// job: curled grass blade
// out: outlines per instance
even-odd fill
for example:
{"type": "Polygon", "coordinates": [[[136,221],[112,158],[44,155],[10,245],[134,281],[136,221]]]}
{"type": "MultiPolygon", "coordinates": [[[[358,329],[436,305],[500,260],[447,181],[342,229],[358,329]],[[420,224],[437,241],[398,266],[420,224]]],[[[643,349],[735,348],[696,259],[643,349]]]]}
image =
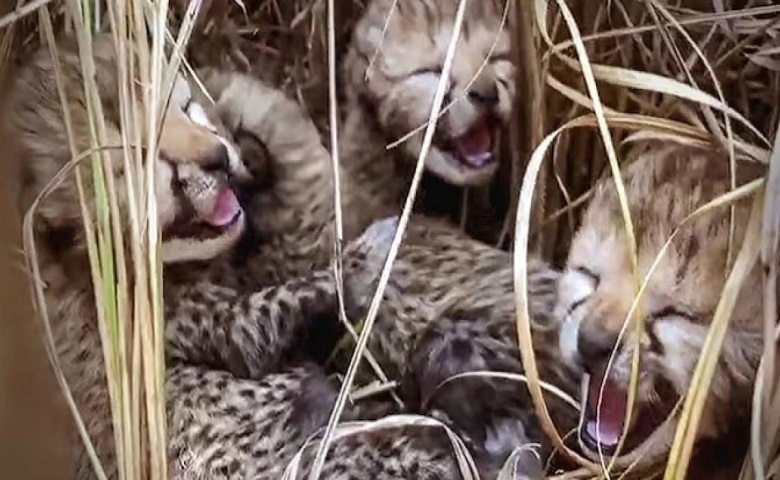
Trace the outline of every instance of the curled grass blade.
{"type": "MultiPolygon", "coordinates": [[[[404,414],[387,416],[377,420],[368,422],[345,422],[338,425],[332,433],[332,441],[337,441],[352,436],[384,430],[403,428],[442,428],[448,436],[460,470],[464,480],[479,480],[480,476],[472,456],[463,442],[448,426],[433,418],[417,415],[404,414]]],[[[308,439],[287,465],[282,480],[293,480],[297,479],[306,450],[314,443],[323,441],[318,438],[322,432],[317,432],[308,439]]]]}
{"type": "MultiPolygon", "coordinates": [[[[583,76],[597,121],[599,130],[608,159],[619,201],[621,214],[624,224],[628,249],[629,261],[636,288],[639,282],[637,262],[636,241],[625,189],[620,172],[620,168],[598,89],[592,67],[575,18],[565,1],[561,0],[555,0],[573,39],[578,59],[578,70],[582,72],[583,76]]],[[[632,359],[631,374],[628,397],[628,407],[625,414],[624,430],[630,423],[630,419],[633,414],[634,401],[636,397],[640,349],[636,348],[632,359]]],[[[635,333],[638,345],[643,332],[643,325],[638,321],[635,326],[635,333]]],[[[622,448],[622,443],[626,433],[625,430],[617,447],[618,453],[622,448]]],[[[603,468],[607,469],[604,464],[603,453],[599,447],[599,455],[603,468]]],[[[596,408],[601,409],[601,397],[596,408]]],[[[597,423],[602,416],[597,412],[597,423]]],[[[537,5],[541,2],[546,3],[546,0],[538,0],[537,5]]],[[[546,32],[543,36],[549,40],[549,36],[546,32]]],[[[626,320],[633,323],[633,319],[630,317],[626,320]]]]}

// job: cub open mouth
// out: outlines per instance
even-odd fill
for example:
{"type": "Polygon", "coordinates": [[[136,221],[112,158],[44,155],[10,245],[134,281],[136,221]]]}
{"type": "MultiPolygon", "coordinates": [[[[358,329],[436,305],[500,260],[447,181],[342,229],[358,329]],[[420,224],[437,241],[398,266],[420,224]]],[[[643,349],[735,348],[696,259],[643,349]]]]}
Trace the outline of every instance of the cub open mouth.
{"type": "MultiPolygon", "coordinates": [[[[621,385],[607,377],[605,382],[605,372],[602,371],[586,380],[587,394],[583,401],[582,416],[580,424],[580,437],[585,447],[594,452],[602,451],[604,455],[611,455],[615,453],[624,429],[625,418],[628,407],[628,385],[621,385]],[[601,398],[600,412],[598,407],[600,394],[601,398]]],[[[654,382],[658,399],[652,401],[636,400],[628,427],[625,440],[620,454],[626,454],[638,447],[654,433],[668,418],[675,406],[679,397],[668,382],[662,380],[654,382]]]]}
{"type": "Polygon", "coordinates": [[[208,215],[192,217],[188,219],[176,221],[168,227],[164,233],[165,238],[187,238],[204,239],[213,238],[223,235],[237,226],[243,214],[243,210],[233,190],[225,187],[219,194],[212,211],[208,215]]]}
{"type": "Polygon", "coordinates": [[[493,155],[494,139],[496,127],[495,121],[490,117],[483,117],[468,131],[459,137],[452,139],[441,149],[450,160],[462,168],[477,170],[491,166],[495,163],[495,159],[493,155]]]}

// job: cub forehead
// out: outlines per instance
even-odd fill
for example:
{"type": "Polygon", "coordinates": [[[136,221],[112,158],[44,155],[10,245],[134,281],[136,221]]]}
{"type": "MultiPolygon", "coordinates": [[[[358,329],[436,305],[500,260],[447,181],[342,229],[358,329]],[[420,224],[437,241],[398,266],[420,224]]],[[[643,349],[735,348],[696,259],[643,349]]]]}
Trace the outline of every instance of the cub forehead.
{"type": "MultiPolygon", "coordinates": [[[[653,267],[653,272],[648,284],[648,293],[655,297],[672,298],[696,311],[708,311],[719,298],[725,279],[730,228],[729,208],[720,208],[691,221],[685,219],[698,208],[730,190],[728,160],[720,154],[676,145],[655,147],[640,156],[622,173],[637,246],[639,272],[642,279],[653,267]],[[676,235],[668,248],[664,249],[672,233],[676,235]]],[[[597,187],[570,249],[569,264],[588,266],[608,278],[633,281],[623,218],[613,179],[609,177],[597,187]]],[[[736,204],[734,248],[738,248],[745,229],[748,200],[736,204]]]]}
{"type": "MultiPolygon", "coordinates": [[[[382,64],[387,62],[388,73],[401,72],[403,66],[427,59],[443,60],[452,37],[457,6],[458,2],[447,0],[401,0],[396,2],[380,0],[373,2],[354,30],[353,47],[382,64]]],[[[510,17],[504,15],[504,2],[488,0],[468,3],[455,63],[470,55],[486,56],[491,49],[501,48],[506,51],[509,47],[508,25],[501,28],[502,22],[510,17]]]]}
{"type": "MultiPolygon", "coordinates": [[[[650,248],[659,241],[663,241],[698,208],[729,190],[729,173],[728,160],[720,154],[678,145],[650,144],[648,149],[621,172],[635,236],[640,247],[647,241],[650,248]]],[[[603,236],[621,234],[625,229],[623,215],[614,179],[610,176],[598,185],[584,217],[583,224],[602,231],[603,236]]],[[[704,217],[696,224],[707,228],[691,229],[690,234],[700,234],[707,230],[716,236],[720,235],[718,227],[723,217],[723,211],[717,211],[704,217]]]]}

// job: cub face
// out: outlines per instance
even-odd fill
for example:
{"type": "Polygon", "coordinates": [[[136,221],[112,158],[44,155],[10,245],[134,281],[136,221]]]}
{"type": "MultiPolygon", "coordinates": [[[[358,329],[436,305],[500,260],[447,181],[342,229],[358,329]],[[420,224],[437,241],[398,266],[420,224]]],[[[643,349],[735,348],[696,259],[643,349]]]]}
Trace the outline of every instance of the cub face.
{"type": "MultiPolygon", "coordinates": [[[[162,236],[162,256],[165,263],[208,260],[230,248],[244,231],[244,215],[233,188],[249,177],[229,134],[214,115],[206,110],[197,102],[189,85],[182,77],[177,77],[158,138],[158,153],[155,164],[155,190],[158,217],[162,236]]],[[[26,210],[34,198],[72,157],[52,59],[45,46],[16,74],[7,99],[8,112],[4,122],[4,134],[11,140],[21,160],[21,207],[26,210]]],[[[61,253],[71,250],[82,254],[85,248],[81,223],[81,213],[75,181],[71,175],[40,205],[36,222],[37,231],[56,241],[52,248],[61,253]]],[[[92,48],[96,71],[95,77],[104,112],[108,145],[121,145],[117,74],[114,49],[110,35],[95,36],[92,48]]],[[[90,149],[82,76],[77,46],[73,41],[67,39],[59,43],[59,56],[64,88],[78,153],[90,149]]],[[[124,176],[126,172],[122,150],[107,149],[120,201],[120,212],[127,213],[124,176]]],[[[87,193],[92,193],[91,175],[82,175],[87,193]]],[[[145,146],[147,132],[142,130],[140,141],[145,146]]]]}
{"type": "Polygon", "coordinates": [[[250,175],[240,158],[237,148],[228,140],[230,136],[215,114],[204,109],[195,99],[188,83],[180,76],[175,85],[168,112],[162,127],[155,188],[163,240],[162,251],[163,261],[169,263],[196,260],[208,260],[232,247],[245,229],[245,216],[234,189],[238,183],[248,180],[250,175]]]}
{"type": "MultiPolygon", "coordinates": [[[[355,28],[352,44],[345,61],[346,89],[353,100],[368,108],[388,142],[396,140],[427,123],[453,30],[458,1],[451,0],[401,0],[395,3],[389,0],[374,0],[355,28]]],[[[497,131],[509,121],[515,94],[515,69],[510,60],[510,38],[507,25],[501,26],[504,4],[497,0],[481,0],[477,2],[469,2],[450,75],[447,80],[444,107],[454,102],[439,120],[433,146],[426,160],[426,169],[450,183],[457,185],[477,185],[487,183],[496,171],[497,164],[493,155],[497,131]]],[[[410,162],[417,161],[424,133],[421,129],[399,147],[410,162]]]]}
{"type": "MultiPolygon", "coordinates": [[[[638,395],[617,465],[625,466],[638,460],[640,465],[663,457],[668,453],[677,424],[677,405],[686,394],[728,273],[729,208],[723,208],[683,227],[650,278],[636,318],[644,323],[644,334],[641,338],[638,395]]],[[[579,434],[581,447],[595,460],[600,450],[607,457],[613,455],[624,426],[633,353],[637,347],[635,331],[629,328],[618,339],[635,297],[634,282],[617,195],[611,178],[598,187],[571,246],[565,273],[561,279],[557,312],[564,319],[559,343],[567,362],[582,370],[586,390],[579,434]],[[606,368],[614,348],[615,352],[611,369],[606,368]]],[[[718,156],[675,146],[663,148],[656,145],[623,172],[629,206],[636,233],[639,275],[642,280],[674,229],[698,207],[729,190],[728,161],[718,156]]],[[[762,351],[761,322],[762,295],[757,267],[748,279],[736,305],[697,437],[719,438],[748,414],[752,383],[762,351]]],[[[738,252],[748,215],[748,206],[744,201],[736,207],[734,255],[738,252]]]]}

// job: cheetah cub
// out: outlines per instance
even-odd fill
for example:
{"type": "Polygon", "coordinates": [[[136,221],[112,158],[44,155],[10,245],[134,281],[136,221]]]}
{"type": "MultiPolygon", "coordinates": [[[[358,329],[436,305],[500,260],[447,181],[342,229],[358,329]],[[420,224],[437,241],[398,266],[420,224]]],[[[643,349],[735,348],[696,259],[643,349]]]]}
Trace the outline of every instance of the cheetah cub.
{"type": "MultiPolygon", "coordinates": [[[[642,305],[641,318],[646,328],[641,343],[638,396],[618,464],[627,465],[638,460],[640,468],[665,457],[672,441],[679,412],[672,411],[686,393],[726,278],[729,229],[729,209],[724,207],[683,227],[651,276],[642,305]]],[[[600,449],[605,455],[614,455],[624,425],[632,355],[637,346],[630,330],[617,340],[634,297],[633,280],[622,218],[612,179],[598,186],[575,236],[561,282],[557,309],[564,318],[560,343],[566,361],[585,372],[583,378],[587,388],[579,431],[580,444],[595,459],[600,449]],[[608,371],[607,362],[616,347],[614,362],[608,371]],[[602,384],[601,410],[597,419],[599,395],[602,384]]],[[[639,274],[643,278],[673,230],[698,207],[729,190],[728,161],[718,154],[675,145],[652,144],[637,160],[625,169],[624,176],[630,211],[636,234],[639,274]]],[[[753,381],[762,351],[762,298],[758,268],[747,281],[735,308],[698,434],[700,442],[718,440],[739,450],[748,442],[734,442],[734,435],[747,422],[753,381]]],[[[737,206],[735,250],[739,248],[747,220],[749,207],[744,201],[737,206]]],[[[740,164],[738,170],[741,183],[753,175],[753,166],[740,164]]],[[[701,479],[722,468],[717,465],[701,479]]]]}
{"type": "MultiPolygon", "coordinates": [[[[209,266],[223,265],[245,230],[247,216],[234,191],[250,176],[233,142],[217,116],[194,101],[190,85],[180,76],[176,81],[161,131],[155,190],[162,233],[164,276],[167,370],[165,388],[168,418],[168,450],[171,479],[277,479],[308,438],[325,426],[337,394],[319,368],[294,354],[298,340],[317,318],[336,310],[335,283],[329,270],[318,270],[267,287],[246,291],[213,282],[209,266]]],[[[110,406],[78,196],[74,179],[68,177],[39,209],[34,228],[57,353],[76,404],[108,478],[118,478],[110,406]]],[[[20,205],[23,211],[71,157],[53,61],[46,47],[41,49],[16,73],[7,100],[2,133],[22,162],[20,205]]],[[[336,443],[325,465],[323,478],[340,479],[364,475],[381,480],[413,478],[457,479],[457,467],[442,432],[396,432],[364,434],[336,443]]],[[[116,62],[111,36],[98,34],[93,41],[96,81],[105,112],[109,145],[121,143],[116,62]]],[[[79,150],[89,149],[87,116],[77,44],[66,39],[58,47],[66,97],[79,150]]],[[[88,456],[74,430],[71,474],[80,479],[95,479],[88,456]]],[[[346,248],[347,256],[372,257],[375,246],[386,251],[387,243],[369,235],[346,248]]],[[[120,189],[124,185],[121,153],[112,151],[113,174],[120,189]]],[[[312,460],[305,455],[304,472],[312,460]]]]}
{"type": "MultiPolygon", "coordinates": [[[[358,232],[372,221],[397,214],[407,193],[413,167],[421,149],[424,132],[420,127],[427,123],[453,29],[458,2],[453,0],[372,0],[356,25],[342,66],[345,103],[340,141],[341,157],[347,175],[358,189],[345,191],[345,211],[355,218],[358,232]],[[393,150],[385,147],[413,130],[417,131],[393,150]]],[[[499,133],[511,117],[515,96],[515,68],[511,62],[509,25],[502,25],[505,2],[501,0],[469,1],[447,88],[444,106],[449,106],[439,119],[433,145],[425,161],[426,171],[434,178],[452,186],[485,186],[493,177],[499,165],[494,153],[499,133]]]]}

